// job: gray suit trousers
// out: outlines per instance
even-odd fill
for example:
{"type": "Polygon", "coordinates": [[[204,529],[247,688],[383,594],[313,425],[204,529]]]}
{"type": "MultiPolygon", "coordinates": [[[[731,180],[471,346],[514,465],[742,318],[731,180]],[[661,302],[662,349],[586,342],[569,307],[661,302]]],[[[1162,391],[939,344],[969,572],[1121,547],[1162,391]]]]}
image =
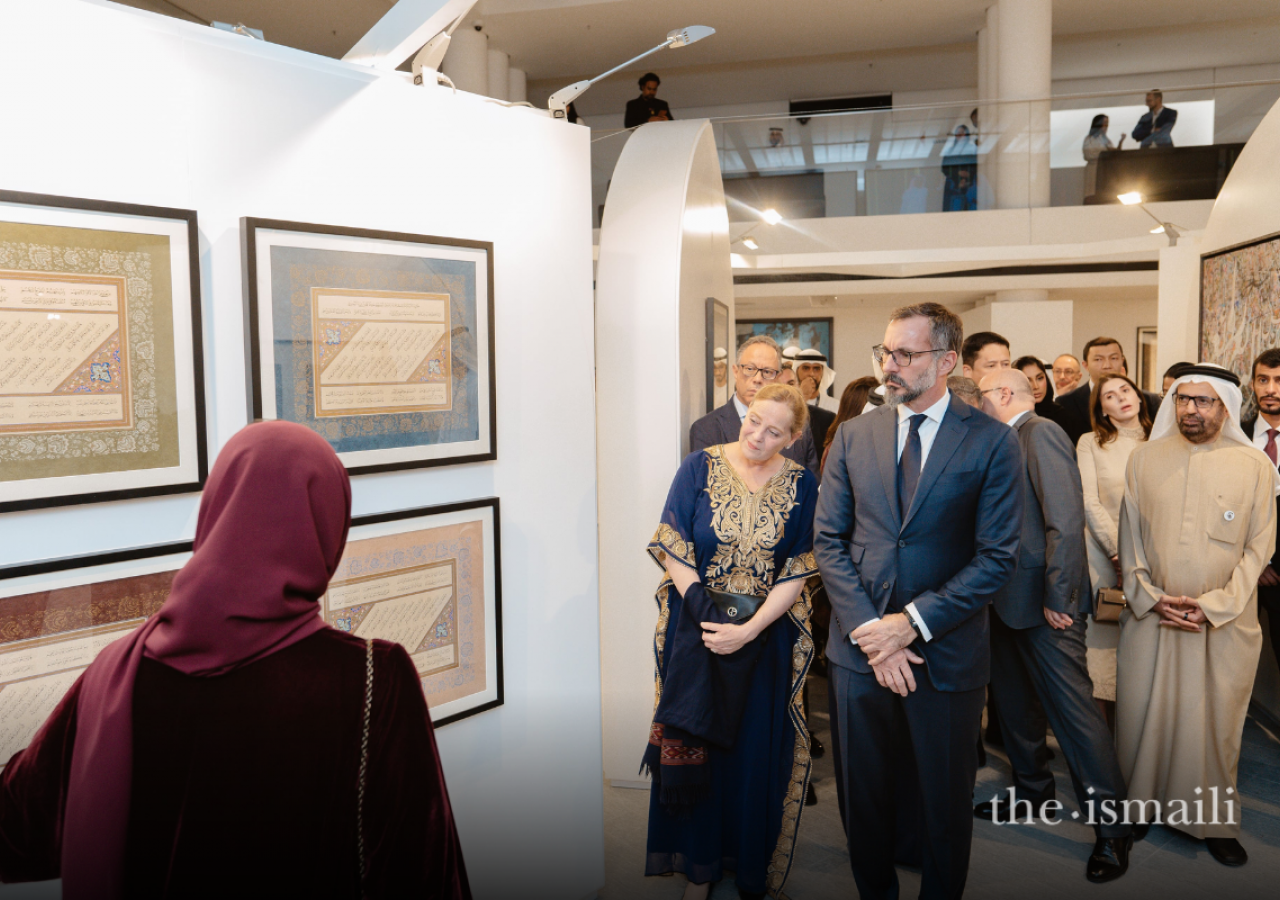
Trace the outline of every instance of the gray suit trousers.
{"type": "Polygon", "coordinates": [[[1127,793],[1111,733],[1092,695],[1092,684],[1086,666],[1085,617],[1076,617],[1073,625],[1064,630],[1055,630],[1046,623],[1032,628],[1014,630],[992,615],[992,688],[1000,713],[1001,731],[1013,771],[1017,798],[1044,803],[1055,798],[1055,782],[1048,765],[1046,715],[1067,762],[1080,807],[1080,822],[1092,819],[1101,837],[1121,837],[1131,832],[1128,824],[1108,824],[1104,811],[1110,806],[1120,816],[1127,793]],[[1043,705],[1044,716],[1037,710],[1036,696],[1043,705]]]}

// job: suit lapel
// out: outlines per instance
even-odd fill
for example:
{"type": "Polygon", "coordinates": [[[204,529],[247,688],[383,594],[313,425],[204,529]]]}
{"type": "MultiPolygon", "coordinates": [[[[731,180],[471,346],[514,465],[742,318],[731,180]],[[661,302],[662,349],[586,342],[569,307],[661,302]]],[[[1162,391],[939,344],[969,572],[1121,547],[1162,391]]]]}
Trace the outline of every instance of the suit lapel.
{"type": "Polygon", "coordinates": [[[941,422],[923,469],[909,510],[902,524],[902,528],[906,527],[923,504],[933,486],[966,435],[969,427],[963,420],[973,411],[952,395],[951,401],[941,422]]]}
{"type": "Polygon", "coordinates": [[[728,444],[738,440],[741,430],[741,422],[732,396],[728,403],[721,407],[720,423],[722,432],[722,438],[721,443],[728,444]]]}
{"type": "Polygon", "coordinates": [[[898,503],[897,482],[897,431],[899,422],[896,410],[891,410],[876,417],[873,439],[874,452],[886,497],[896,526],[901,527],[901,516],[898,503]]]}

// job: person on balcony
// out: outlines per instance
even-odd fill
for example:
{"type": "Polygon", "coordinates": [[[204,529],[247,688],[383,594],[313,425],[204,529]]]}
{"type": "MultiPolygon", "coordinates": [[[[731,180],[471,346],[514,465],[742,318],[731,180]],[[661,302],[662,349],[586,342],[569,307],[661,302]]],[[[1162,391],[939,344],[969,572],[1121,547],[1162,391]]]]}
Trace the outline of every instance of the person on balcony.
{"type": "Polygon", "coordinates": [[[968,127],[962,124],[957,125],[950,140],[942,152],[943,162],[941,167],[945,180],[942,211],[964,211],[977,209],[977,148],[970,135],[968,127]]]}
{"type": "Polygon", "coordinates": [[[1141,117],[1132,131],[1133,139],[1139,141],[1139,148],[1160,147],[1174,147],[1171,134],[1177,119],[1177,111],[1163,107],[1161,90],[1154,90],[1147,93],[1145,101],[1149,111],[1141,117]]]}
{"type": "Polygon", "coordinates": [[[660,82],[658,75],[650,72],[639,78],[640,96],[628,102],[625,109],[624,127],[630,129],[649,122],[660,121],[669,121],[673,119],[669,106],[666,101],[658,99],[656,95],[660,82]]]}

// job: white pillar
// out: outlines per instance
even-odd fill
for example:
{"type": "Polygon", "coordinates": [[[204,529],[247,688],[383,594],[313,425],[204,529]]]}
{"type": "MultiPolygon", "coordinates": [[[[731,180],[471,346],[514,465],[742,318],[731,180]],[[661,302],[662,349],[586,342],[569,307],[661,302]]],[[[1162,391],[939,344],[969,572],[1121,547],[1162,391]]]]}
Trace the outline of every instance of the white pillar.
{"type": "Polygon", "coordinates": [[[999,148],[999,107],[992,102],[999,99],[998,70],[998,54],[999,38],[998,7],[994,4],[986,9],[986,24],[980,33],[981,47],[985,51],[980,60],[980,85],[985,81],[985,93],[979,97],[985,103],[980,106],[980,132],[978,177],[979,181],[978,201],[980,210],[998,205],[995,195],[998,180],[999,148]]]}
{"type": "Polygon", "coordinates": [[[1014,359],[1026,355],[1031,355],[1049,363],[1059,354],[1073,351],[1073,321],[1074,305],[1072,300],[1047,300],[1048,291],[1028,289],[997,292],[996,302],[990,305],[990,329],[1006,338],[1010,343],[1011,354],[1014,359]]]}
{"type": "Polygon", "coordinates": [[[510,68],[508,74],[508,100],[512,102],[527,102],[527,76],[525,70],[516,68],[510,68]]]}
{"type": "Polygon", "coordinates": [[[985,25],[977,31],[977,70],[978,99],[981,104],[991,99],[991,88],[988,78],[988,62],[987,58],[989,50],[988,35],[988,30],[985,25]]]}
{"type": "Polygon", "coordinates": [[[1161,248],[1159,252],[1157,332],[1157,368],[1161,374],[1176,362],[1185,361],[1200,362],[1199,333],[1199,320],[1201,269],[1201,232],[1181,235],[1177,246],[1161,248]]]}
{"type": "Polygon", "coordinates": [[[489,49],[487,53],[488,83],[488,96],[503,101],[509,100],[509,54],[499,50],[489,49]]]}
{"type": "Polygon", "coordinates": [[[1038,302],[1047,301],[1049,297],[1048,289],[1010,289],[1008,290],[998,290],[994,296],[994,300],[999,303],[1016,302],[1038,302]]]}
{"type": "Polygon", "coordinates": [[[482,95],[488,95],[488,39],[485,34],[468,26],[461,27],[453,34],[450,45],[442,65],[443,73],[448,76],[459,90],[482,95]]]}
{"type": "Polygon", "coordinates": [[[998,35],[996,45],[997,67],[997,94],[1002,102],[1000,115],[1001,135],[996,191],[997,205],[1001,208],[1045,207],[1050,203],[1049,164],[1049,105],[1047,100],[1031,103],[1011,103],[1007,101],[1047,98],[1051,92],[1052,29],[1052,0],[1000,0],[998,35]]]}

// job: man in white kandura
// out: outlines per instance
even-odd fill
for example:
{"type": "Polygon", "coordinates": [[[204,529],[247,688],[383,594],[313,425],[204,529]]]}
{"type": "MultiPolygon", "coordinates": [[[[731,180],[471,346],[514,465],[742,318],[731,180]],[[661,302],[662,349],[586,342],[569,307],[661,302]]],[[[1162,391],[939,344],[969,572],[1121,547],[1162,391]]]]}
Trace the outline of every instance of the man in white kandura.
{"type": "Polygon", "coordinates": [[[1244,865],[1248,856],[1240,844],[1241,806],[1236,792],[1243,728],[1263,641],[1257,613],[1257,583],[1273,552],[1276,526],[1276,495],[1280,488],[1276,468],[1240,429],[1240,379],[1220,366],[1201,364],[1184,368],[1161,407],[1147,443],[1135,449],[1128,465],[1118,539],[1128,607],[1122,614],[1117,673],[1117,738],[1120,764],[1130,787],[1125,812],[1129,821],[1165,824],[1205,841],[1212,856],[1224,865],[1244,865]]]}

